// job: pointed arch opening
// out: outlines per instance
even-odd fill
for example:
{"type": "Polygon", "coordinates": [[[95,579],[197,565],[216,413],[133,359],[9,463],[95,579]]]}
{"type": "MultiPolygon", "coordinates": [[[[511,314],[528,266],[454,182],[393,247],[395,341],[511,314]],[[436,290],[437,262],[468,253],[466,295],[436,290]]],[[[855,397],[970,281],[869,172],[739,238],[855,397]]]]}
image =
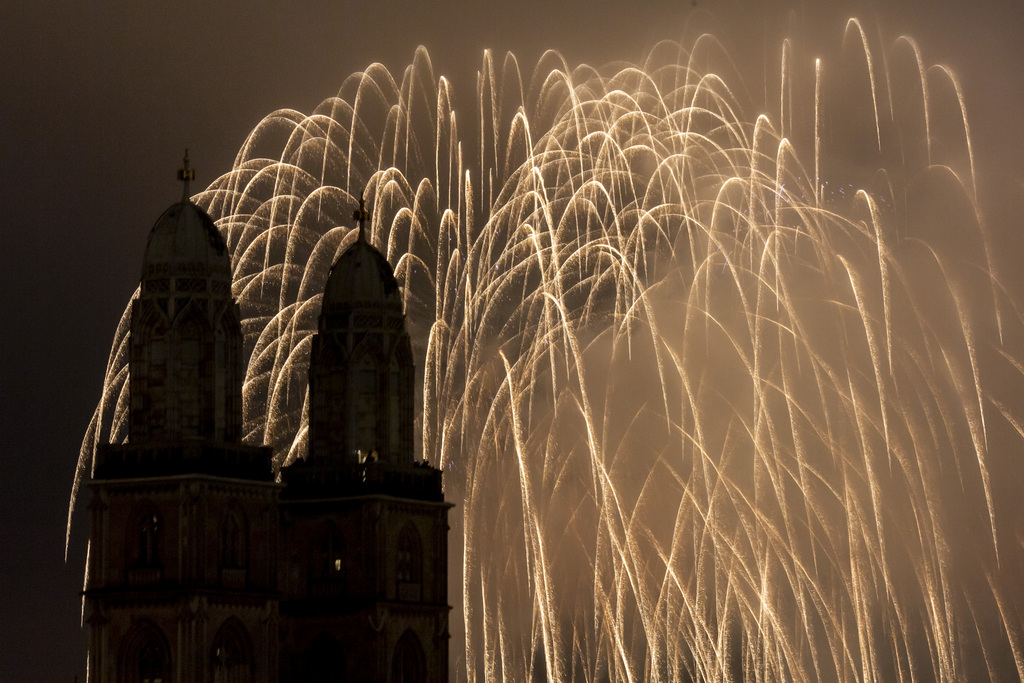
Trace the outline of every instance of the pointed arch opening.
{"type": "Polygon", "coordinates": [[[176,422],[182,436],[201,436],[204,432],[204,420],[206,416],[204,396],[206,392],[206,360],[203,353],[204,342],[207,332],[198,313],[190,308],[186,311],[175,325],[174,333],[176,345],[174,361],[173,390],[177,401],[176,422]]]}
{"type": "Polygon", "coordinates": [[[130,342],[130,355],[131,371],[129,381],[130,404],[129,433],[132,439],[141,439],[156,435],[162,435],[166,429],[167,411],[168,342],[166,317],[152,300],[139,298],[133,303],[130,342]]]}
{"type": "Polygon", "coordinates": [[[239,510],[232,508],[225,513],[221,529],[221,563],[224,568],[245,568],[248,564],[248,532],[245,518],[239,510]]]}
{"type": "Polygon", "coordinates": [[[239,589],[245,587],[247,578],[249,539],[247,520],[240,510],[233,506],[225,513],[221,526],[221,557],[220,569],[221,583],[224,587],[239,589]]]}
{"type": "Polygon", "coordinates": [[[210,655],[211,680],[215,683],[252,683],[254,679],[254,671],[253,650],[251,641],[245,628],[237,618],[228,618],[221,627],[214,639],[210,655]]]}
{"type": "Polygon", "coordinates": [[[411,601],[418,601],[422,600],[423,568],[423,556],[422,543],[418,532],[413,522],[407,522],[398,535],[396,576],[397,580],[397,595],[400,600],[411,601]]]}
{"type": "Polygon", "coordinates": [[[323,596],[336,596],[345,592],[348,569],[348,561],[344,536],[337,526],[332,522],[325,520],[312,540],[310,568],[310,590],[312,595],[323,596]]]}
{"type": "Polygon", "coordinates": [[[163,519],[156,505],[149,500],[139,505],[130,519],[127,529],[127,538],[128,582],[132,585],[152,584],[158,582],[162,577],[164,524],[163,519]]]}
{"type": "Polygon", "coordinates": [[[169,683],[172,675],[170,649],[162,632],[154,623],[147,620],[136,623],[122,640],[119,650],[119,683],[169,683]]]}
{"type": "Polygon", "coordinates": [[[355,353],[349,366],[349,391],[347,396],[349,408],[347,436],[349,441],[350,458],[354,453],[360,462],[375,459],[381,446],[378,431],[380,406],[379,361],[375,354],[364,347],[355,353]]]}
{"type": "Polygon", "coordinates": [[[400,638],[397,644],[392,658],[390,683],[424,683],[426,679],[426,659],[424,651],[419,639],[411,629],[407,629],[400,638]]]}
{"type": "Polygon", "coordinates": [[[348,426],[346,409],[347,371],[348,358],[342,343],[335,334],[320,332],[312,337],[310,353],[308,406],[309,414],[309,436],[312,446],[308,457],[316,462],[335,453],[342,453],[345,449],[345,436],[348,426]]]}

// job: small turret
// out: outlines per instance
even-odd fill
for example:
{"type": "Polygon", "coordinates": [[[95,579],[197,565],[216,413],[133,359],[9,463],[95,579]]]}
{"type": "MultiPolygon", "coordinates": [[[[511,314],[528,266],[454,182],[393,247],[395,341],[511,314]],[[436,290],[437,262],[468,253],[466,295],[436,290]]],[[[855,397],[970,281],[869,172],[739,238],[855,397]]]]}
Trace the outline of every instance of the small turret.
{"type": "Polygon", "coordinates": [[[187,193],[158,219],[150,233],[144,257],[139,297],[133,304],[131,323],[130,443],[200,438],[216,441],[237,441],[242,435],[241,387],[243,378],[242,341],[239,311],[231,296],[231,264],[227,246],[210,217],[187,197],[188,183],[195,176],[185,155],[185,168],[178,173],[187,193]]]}
{"type": "Polygon", "coordinates": [[[364,239],[363,223],[369,216],[361,204],[353,217],[359,221],[359,236],[338,259],[332,268],[327,281],[316,335],[312,342],[310,373],[311,410],[309,464],[317,468],[359,463],[370,460],[397,465],[412,465],[414,457],[413,429],[414,371],[410,339],[406,330],[399,287],[388,261],[364,239]]]}
{"type": "Polygon", "coordinates": [[[277,681],[278,541],[279,486],[274,480],[270,449],[242,443],[242,339],[238,308],[231,297],[231,264],[227,246],[208,215],[188,199],[188,182],[195,178],[185,156],[183,199],[169,208],[153,226],[144,255],[139,295],[132,303],[129,346],[129,442],[102,445],[97,449],[90,485],[90,551],[84,602],[90,627],[89,679],[97,681],[277,681]]]}

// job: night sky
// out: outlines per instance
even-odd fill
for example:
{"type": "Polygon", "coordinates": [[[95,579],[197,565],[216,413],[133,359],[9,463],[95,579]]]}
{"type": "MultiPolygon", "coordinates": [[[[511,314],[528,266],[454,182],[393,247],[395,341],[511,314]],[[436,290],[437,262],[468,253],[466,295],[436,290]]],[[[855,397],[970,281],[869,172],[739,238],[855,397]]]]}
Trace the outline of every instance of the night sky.
{"type": "MultiPolygon", "coordinates": [[[[890,39],[907,32],[921,43],[926,62],[949,64],[964,85],[985,214],[1011,287],[1023,295],[1018,267],[1024,200],[1022,112],[1024,108],[1024,4],[1019,0],[898,2],[899,10],[851,2],[639,1],[628,10],[608,0],[431,3],[388,0],[361,4],[338,1],[288,2],[49,2],[0,4],[0,143],[2,228],[0,279],[3,333],[0,337],[0,432],[4,462],[0,483],[0,682],[84,680],[87,631],[79,629],[80,597],[87,530],[84,495],[74,520],[68,562],[64,561],[67,508],[80,442],[97,401],[114,329],[136,284],[146,237],[154,221],[181,193],[174,175],[187,145],[201,187],[229,169],[238,147],[263,116],[280,107],[307,112],[336,92],[345,77],[377,61],[399,74],[421,43],[429,49],[436,71],[453,80],[457,110],[473,116],[476,71],[485,47],[500,55],[511,49],[529,68],[545,48],[559,49],[570,64],[639,59],[652,43],[712,31],[742,60],[757,64],[767,38],[773,42],[791,26],[816,27],[823,44],[839,45],[846,14],[874,21],[890,39]]],[[[746,86],[756,93],[763,85],[755,69],[746,86]]]]}

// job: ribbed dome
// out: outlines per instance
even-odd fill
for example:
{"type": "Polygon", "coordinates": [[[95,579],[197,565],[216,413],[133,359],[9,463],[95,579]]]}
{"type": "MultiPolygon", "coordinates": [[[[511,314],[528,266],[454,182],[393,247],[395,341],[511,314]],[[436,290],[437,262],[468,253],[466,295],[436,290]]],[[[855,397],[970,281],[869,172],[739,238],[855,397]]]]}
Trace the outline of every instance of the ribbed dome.
{"type": "Polygon", "coordinates": [[[402,303],[398,286],[389,263],[381,254],[363,239],[357,239],[339,258],[332,268],[327,281],[323,303],[323,311],[369,307],[383,307],[402,314],[402,303]]]}
{"type": "Polygon", "coordinates": [[[191,201],[185,200],[171,206],[157,221],[150,234],[144,257],[142,277],[165,277],[169,275],[220,276],[231,278],[231,263],[226,244],[209,216],[191,201]]]}

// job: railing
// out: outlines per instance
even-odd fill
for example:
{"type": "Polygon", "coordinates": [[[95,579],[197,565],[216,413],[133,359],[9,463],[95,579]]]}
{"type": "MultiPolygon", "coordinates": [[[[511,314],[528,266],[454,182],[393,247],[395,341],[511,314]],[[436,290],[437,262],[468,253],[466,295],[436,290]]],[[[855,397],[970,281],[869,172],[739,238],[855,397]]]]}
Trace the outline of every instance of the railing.
{"type": "Polygon", "coordinates": [[[283,469],[282,478],[287,485],[282,494],[283,498],[329,497],[378,494],[422,500],[443,501],[442,472],[428,465],[399,466],[373,462],[325,467],[311,466],[303,461],[283,469]]]}
{"type": "Polygon", "coordinates": [[[107,445],[98,449],[96,458],[95,479],[109,479],[158,476],[198,473],[248,479],[273,480],[270,449],[229,443],[185,442],[173,444],[121,445],[107,445]]]}

